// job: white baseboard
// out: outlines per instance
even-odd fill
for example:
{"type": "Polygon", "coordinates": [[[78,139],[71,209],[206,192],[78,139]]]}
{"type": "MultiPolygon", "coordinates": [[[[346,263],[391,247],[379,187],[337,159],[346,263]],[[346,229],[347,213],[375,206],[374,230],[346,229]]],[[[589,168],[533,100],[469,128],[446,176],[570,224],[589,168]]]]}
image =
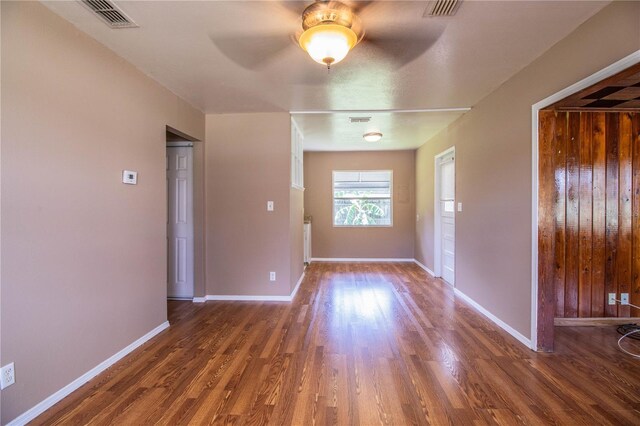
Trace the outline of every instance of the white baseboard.
{"type": "Polygon", "coordinates": [[[206,297],[206,296],[202,297],[194,297],[193,300],[194,303],[203,303],[207,300],[206,297]]]}
{"type": "Polygon", "coordinates": [[[206,295],[205,297],[207,301],[287,301],[291,301],[291,296],[267,295],[206,295]]]}
{"type": "Polygon", "coordinates": [[[291,302],[294,298],[304,278],[305,273],[303,272],[290,295],[285,295],[281,296],[277,295],[274,296],[270,295],[206,295],[203,299],[210,301],[270,301],[291,302]]]}
{"type": "Polygon", "coordinates": [[[523,344],[529,348],[532,348],[532,344],[531,340],[527,338],[516,330],[497,317],[468,296],[455,287],[454,290],[455,295],[459,297],[480,312],[489,319],[511,335],[523,344]]]}
{"type": "Polygon", "coordinates": [[[414,259],[414,263],[424,270],[433,277],[435,277],[435,273],[430,269],[420,262],[418,260],[414,259]]]}
{"type": "Polygon", "coordinates": [[[7,426],[21,426],[26,424],[60,401],[71,393],[127,355],[162,331],[169,327],[169,322],[166,321],[118,352],[56,392],[30,409],[26,411],[8,423],[7,426]]]}
{"type": "Polygon", "coordinates": [[[305,274],[305,272],[303,271],[290,296],[290,300],[293,301],[304,278],[305,274]]]}
{"type": "Polygon", "coordinates": [[[311,262],[414,262],[414,259],[410,258],[311,258],[311,262]]]}

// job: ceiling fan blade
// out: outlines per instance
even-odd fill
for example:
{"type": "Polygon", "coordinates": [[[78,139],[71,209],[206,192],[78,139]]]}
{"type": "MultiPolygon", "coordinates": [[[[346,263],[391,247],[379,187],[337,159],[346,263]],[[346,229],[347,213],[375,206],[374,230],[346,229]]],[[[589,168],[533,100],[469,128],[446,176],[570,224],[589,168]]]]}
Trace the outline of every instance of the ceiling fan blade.
{"type": "Polygon", "coordinates": [[[356,0],[348,1],[350,0],[346,0],[342,2],[350,7],[356,14],[360,13],[366,8],[373,3],[375,2],[371,1],[360,0],[356,0]]]}
{"type": "Polygon", "coordinates": [[[400,33],[396,34],[391,33],[387,34],[373,34],[367,33],[361,43],[362,44],[355,49],[370,50],[374,55],[378,54],[387,59],[393,67],[400,68],[407,64],[412,62],[428,50],[438,39],[444,30],[445,26],[433,26],[427,31],[408,31],[404,34],[400,33]]]}
{"type": "Polygon", "coordinates": [[[294,47],[291,38],[286,34],[280,35],[260,35],[225,37],[209,36],[212,42],[227,58],[245,69],[254,70],[262,69],[272,61],[276,60],[278,55],[290,47],[294,47]]]}
{"type": "Polygon", "coordinates": [[[301,21],[301,17],[303,12],[305,8],[313,3],[313,1],[291,1],[285,0],[280,2],[281,7],[290,12],[292,16],[301,21]]]}

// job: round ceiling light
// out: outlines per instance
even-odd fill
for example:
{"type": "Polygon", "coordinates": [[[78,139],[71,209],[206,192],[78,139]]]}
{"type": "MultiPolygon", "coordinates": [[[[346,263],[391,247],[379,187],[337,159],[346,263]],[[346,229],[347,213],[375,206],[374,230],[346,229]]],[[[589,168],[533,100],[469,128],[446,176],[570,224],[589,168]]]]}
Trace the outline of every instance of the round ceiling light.
{"type": "Polygon", "coordinates": [[[354,46],[359,42],[363,35],[357,18],[350,7],[338,1],[317,1],[305,9],[302,16],[302,27],[304,31],[299,37],[298,43],[310,56],[313,60],[328,67],[343,60],[354,46]]]}
{"type": "Polygon", "coordinates": [[[383,136],[381,132],[368,132],[363,135],[363,138],[368,142],[378,142],[382,137],[383,136]]]}

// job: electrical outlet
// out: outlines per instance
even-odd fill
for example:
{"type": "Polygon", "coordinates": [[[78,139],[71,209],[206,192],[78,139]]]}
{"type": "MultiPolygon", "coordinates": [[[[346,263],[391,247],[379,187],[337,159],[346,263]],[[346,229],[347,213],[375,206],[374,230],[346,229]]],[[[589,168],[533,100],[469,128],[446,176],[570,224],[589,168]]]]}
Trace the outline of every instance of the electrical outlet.
{"type": "Polygon", "coordinates": [[[615,305],[616,303],[616,293],[608,293],[608,305],[615,305]]]}
{"type": "Polygon", "coordinates": [[[0,369],[0,389],[3,389],[15,383],[15,369],[13,361],[12,363],[6,365],[0,369]]]}
{"type": "Polygon", "coordinates": [[[629,303],[629,293],[621,293],[620,297],[621,305],[628,305],[629,303]]]}
{"type": "Polygon", "coordinates": [[[272,272],[274,271],[270,272],[269,277],[270,281],[276,281],[276,272],[272,272]]]}

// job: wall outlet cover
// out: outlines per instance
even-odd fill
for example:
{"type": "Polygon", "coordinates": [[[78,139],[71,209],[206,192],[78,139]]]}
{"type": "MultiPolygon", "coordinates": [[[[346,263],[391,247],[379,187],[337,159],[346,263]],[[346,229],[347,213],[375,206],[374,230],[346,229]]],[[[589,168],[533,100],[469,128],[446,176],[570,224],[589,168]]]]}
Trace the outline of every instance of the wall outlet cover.
{"type": "Polygon", "coordinates": [[[628,305],[629,303],[629,293],[621,293],[620,297],[621,305],[628,305]]]}
{"type": "Polygon", "coordinates": [[[6,365],[0,369],[0,389],[4,389],[9,386],[15,383],[15,369],[13,361],[12,363],[6,365]]]}

